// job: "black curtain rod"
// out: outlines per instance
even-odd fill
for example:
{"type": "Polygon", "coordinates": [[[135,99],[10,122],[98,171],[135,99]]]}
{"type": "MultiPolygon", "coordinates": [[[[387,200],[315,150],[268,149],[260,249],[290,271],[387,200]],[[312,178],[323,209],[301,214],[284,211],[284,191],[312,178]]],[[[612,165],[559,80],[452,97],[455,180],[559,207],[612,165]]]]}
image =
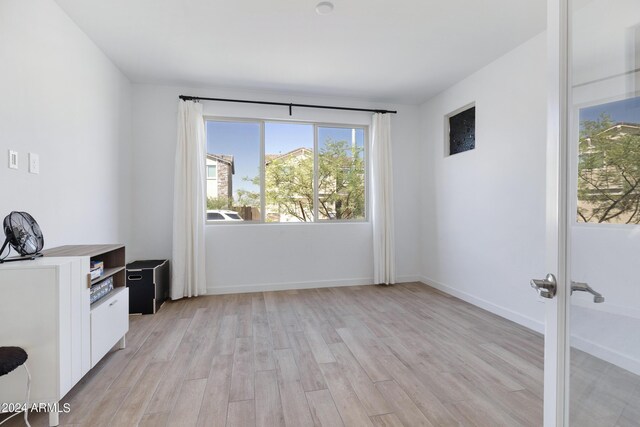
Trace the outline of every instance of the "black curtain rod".
{"type": "Polygon", "coordinates": [[[370,109],[346,107],[329,106],[305,104],[259,101],[245,100],[233,99],[217,98],[199,97],[193,96],[181,95],[178,97],[182,100],[187,101],[191,100],[196,101],[202,100],[211,101],[243,103],[270,105],[285,106],[289,107],[289,115],[292,116],[292,107],[314,108],[323,109],[370,112],[385,114],[397,114],[397,111],[381,109],[370,109]]]}

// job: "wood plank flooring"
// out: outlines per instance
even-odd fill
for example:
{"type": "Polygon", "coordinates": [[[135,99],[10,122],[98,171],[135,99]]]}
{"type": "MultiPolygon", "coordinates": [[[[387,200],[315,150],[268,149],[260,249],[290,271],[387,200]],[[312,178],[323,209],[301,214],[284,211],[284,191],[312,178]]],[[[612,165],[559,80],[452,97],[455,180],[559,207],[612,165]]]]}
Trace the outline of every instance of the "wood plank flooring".
{"type": "MultiPolygon", "coordinates": [[[[368,286],[203,297],[167,303],[156,315],[132,316],[126,350],[110,352],[66,397],[72,413],[60,415],[61,426],[289,426],[542,426],[543,336],[422,284],[414,283],[388,287],[368,286]]],[[[585,403],[571,415],[583,425],[639,426],[640,381],[624,371],[576,351],[577,368],[572,379],[585,403]],[[609,377],[622,387],[606,385],[609,377]],[[609,398],[597,401],[599,390],[609,398]]],[[[33,426],[47,426],[47,415],[34,413],[29,417],[33,426]]],[[[18,416],[4,425],[23,426],[18,416]]]]}

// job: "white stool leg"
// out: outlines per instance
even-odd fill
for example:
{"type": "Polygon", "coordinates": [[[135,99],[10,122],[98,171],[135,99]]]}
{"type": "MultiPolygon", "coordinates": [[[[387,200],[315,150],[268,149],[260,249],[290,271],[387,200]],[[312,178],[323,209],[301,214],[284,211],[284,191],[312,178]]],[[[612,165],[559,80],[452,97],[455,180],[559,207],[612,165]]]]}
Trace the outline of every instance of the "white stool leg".
{"type": "Polygon", "coordinates": [[[59,413],[56,411],[51,411],[53,412],[49,412],[49,425],[50,427],[54,427],[59,425],[59,413]]]}
{"type": "Polygon", "coordinates": [[[31,427],[28,420],[29,410],[30,390],[31,380],[31,376],[29,371],[25,362],[23,365],[27,375],[27,390],[25,402],[24,420],[27,427],[31,427]]]}

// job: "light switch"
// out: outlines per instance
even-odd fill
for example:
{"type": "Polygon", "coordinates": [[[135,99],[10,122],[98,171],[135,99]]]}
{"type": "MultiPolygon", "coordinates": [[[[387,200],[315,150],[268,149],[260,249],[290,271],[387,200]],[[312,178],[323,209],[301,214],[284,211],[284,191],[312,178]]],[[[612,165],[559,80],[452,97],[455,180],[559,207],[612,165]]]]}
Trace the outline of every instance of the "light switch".
{"type": "Polygon", "coordinates": [[[9,150],[9,168],[14,169],[18,169],[18,153],[17,151],[9,150]]]}
{"type": "Polygon", "coordinates": [[[34,153],[29,153],[29,172],[35,174],[39,174],[39,155],[34,153]]]}

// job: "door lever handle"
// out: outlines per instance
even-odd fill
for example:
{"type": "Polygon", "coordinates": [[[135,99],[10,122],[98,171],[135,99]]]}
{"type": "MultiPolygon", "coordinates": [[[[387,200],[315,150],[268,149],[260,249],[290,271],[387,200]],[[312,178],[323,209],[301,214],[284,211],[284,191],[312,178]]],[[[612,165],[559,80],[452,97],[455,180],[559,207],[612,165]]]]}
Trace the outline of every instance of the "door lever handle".
{"type": "Polygon", "coordinates": [[[557,283],[556,279],[554,275],[550,273],[543,280],[537,279],[532,279],[530,282],[531,287],[535,289],[542,298],[552,299],[556,295],[557,287],[557,283]]]}
{"type": "Polygon", "coordinates": [[[587,292],[593,295],[593,299],[594,303],[602,303],[606,300],[601,294],[597,292],[586,283],[579,282],[575,282],[571,281],[571,295],[575,291],[587,292]]]}

